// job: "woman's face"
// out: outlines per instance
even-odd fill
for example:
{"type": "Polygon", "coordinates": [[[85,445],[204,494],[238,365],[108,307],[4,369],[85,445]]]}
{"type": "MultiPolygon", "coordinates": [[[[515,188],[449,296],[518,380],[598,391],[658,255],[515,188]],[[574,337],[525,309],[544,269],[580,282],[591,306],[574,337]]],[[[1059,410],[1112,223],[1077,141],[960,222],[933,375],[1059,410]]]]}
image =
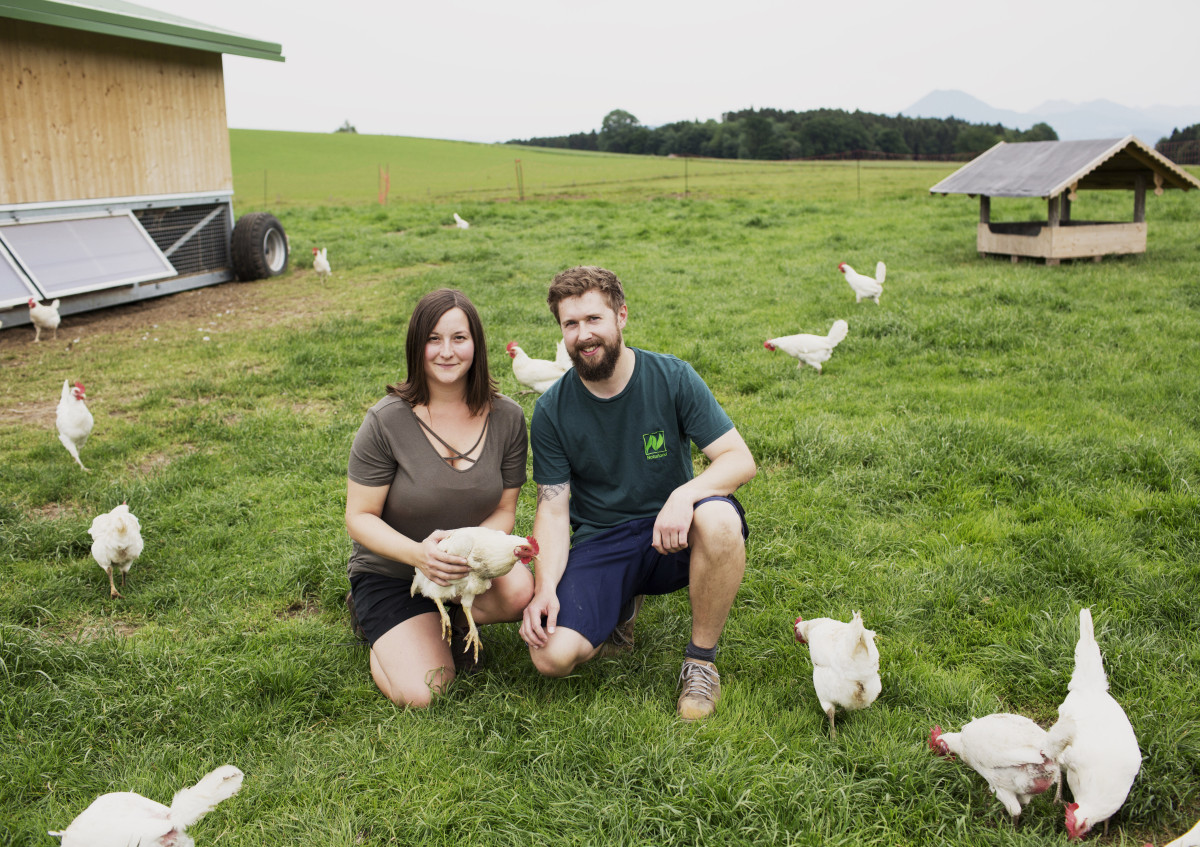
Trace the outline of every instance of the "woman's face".
{"type": "Polygon", "coordinates": [[[443,314],[425,343],[425,373],[431,385],[449,386],[460,382],[464,383],[473,361],[474,353],[474,343],[465,313],[456,306],[443,314]]]}

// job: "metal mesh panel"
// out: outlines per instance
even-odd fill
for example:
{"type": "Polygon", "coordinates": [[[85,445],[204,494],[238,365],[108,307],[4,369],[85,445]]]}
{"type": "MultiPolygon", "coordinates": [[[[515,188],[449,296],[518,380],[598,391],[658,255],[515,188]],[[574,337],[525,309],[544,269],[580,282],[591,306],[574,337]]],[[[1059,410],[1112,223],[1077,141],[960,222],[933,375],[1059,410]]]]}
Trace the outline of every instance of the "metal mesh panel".
{"type": "Polygon", "coordinates": [[[212,271],[231,267],[229,248],[229,235],[231,228],[229,208],[227,204],[208,204],[204,205],[146,209],[134,211],[138,220],[181,275],[212,271]],[[195,232],[190,232],[212,214],[218,212],[195,232]]]}

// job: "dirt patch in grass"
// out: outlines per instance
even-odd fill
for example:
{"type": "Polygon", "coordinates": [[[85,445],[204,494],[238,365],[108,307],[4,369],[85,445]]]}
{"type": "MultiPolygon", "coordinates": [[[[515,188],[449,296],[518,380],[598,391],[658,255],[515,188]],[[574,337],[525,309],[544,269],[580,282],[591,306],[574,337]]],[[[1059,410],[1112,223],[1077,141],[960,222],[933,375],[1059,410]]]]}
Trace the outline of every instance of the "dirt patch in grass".
{"type": "Polygon", "coordinates": [[[142,626],[116,620],[84,625],[69,637],[73,640],[79,642],[93,642],[108,637],[129,637],[137,632],[142,626]]]}
{"type": "Polygon", "coordinates": [[[13,424],[52,429],[56,427],[57,405],[57,400],[50,401],[24,402],[20,401],[7,408],[0,408],[0,424],[13,424]]]}
{"type": "Polygon", "coordinates": [[[87,336],[124,335],[135,332],[153,333],[155,329],[174,324],[198,322],[199,326],[209,326],[216,319],[220,320],[219,328],[225,330],[290,322],[319,315],[326,311],[330,292],[313,271],[297,270],[270,279],[247,283],[229,282],[142,301],[123,304],[95,311],[65,315],[60,326],[58,341],[33,344],[33,328],[29,325],[0,330],[0,350],[17,353],[26,348],[32,353],[45,344],[70,345],[74,339],[87,336]]]}
{"type": "Polygon", "coordinates": [[[276,613],[276,617],[281,620],[302,617],[314,617],[320,615],[322,611],[321,607],[318,601],[313,598],[306,598],[295,601],[276,613]]]}
{"type": "Polygon", "coordinates": [[[73,512],[71,508],[62,504],[52,502],[28,510],[28,514],[33,517],[54,521],[64,516],[73,512]]]}

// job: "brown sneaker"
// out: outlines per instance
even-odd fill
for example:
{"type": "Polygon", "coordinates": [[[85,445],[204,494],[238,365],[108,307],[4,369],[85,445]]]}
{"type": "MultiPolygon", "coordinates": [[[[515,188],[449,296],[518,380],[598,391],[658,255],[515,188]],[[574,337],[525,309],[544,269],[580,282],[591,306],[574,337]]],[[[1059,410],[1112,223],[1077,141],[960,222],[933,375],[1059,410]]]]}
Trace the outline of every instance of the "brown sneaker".
{"type": "Polygon", "coordinates": [[[351,629],[356,639],[364,643],[368,640],[359,622],[353,600],[352,593],[348,591],[345,600],[349,612],[351,629]]]}
{"type": "Polygon", "coordinates": [[[682,720],[689,721],[706,718],[713,714],[720,696],[720,679],[715,664],[697,659],[685,658],[680,675],[682,691],[677,704],[677,713],[682,720]]]}
{"type": "Polygon", "coordinates": [[[633,651],[635,644],[634,633],[635,621],[644,600],[644,595],[636,595],[622,611],[626,616],[625,620],[619,623],[610,635],[601,645],[596,657],[603,658],[618,656],[633,651]]]}

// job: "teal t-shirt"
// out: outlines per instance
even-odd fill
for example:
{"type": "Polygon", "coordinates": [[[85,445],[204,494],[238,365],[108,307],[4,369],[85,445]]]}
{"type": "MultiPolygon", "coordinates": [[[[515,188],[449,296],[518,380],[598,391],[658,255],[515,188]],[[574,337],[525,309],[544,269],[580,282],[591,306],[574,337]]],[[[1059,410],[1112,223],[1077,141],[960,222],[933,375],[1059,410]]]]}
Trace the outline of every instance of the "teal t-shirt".
{"type": "Polygon", "coordinates": [[[616,397],[601,399],[590,393],[572,369],[537,400],[530,425],[534,481],[540,485],[571,484],[570,517],[574,544],[597,532],[632,520],[656,515],[672,491],[694,477],[690,441],[702,450],[734,427],[731,420],[691,365],[673,356],[632,348],[635,354],[635,367],[627,387],[616,397]]]}

